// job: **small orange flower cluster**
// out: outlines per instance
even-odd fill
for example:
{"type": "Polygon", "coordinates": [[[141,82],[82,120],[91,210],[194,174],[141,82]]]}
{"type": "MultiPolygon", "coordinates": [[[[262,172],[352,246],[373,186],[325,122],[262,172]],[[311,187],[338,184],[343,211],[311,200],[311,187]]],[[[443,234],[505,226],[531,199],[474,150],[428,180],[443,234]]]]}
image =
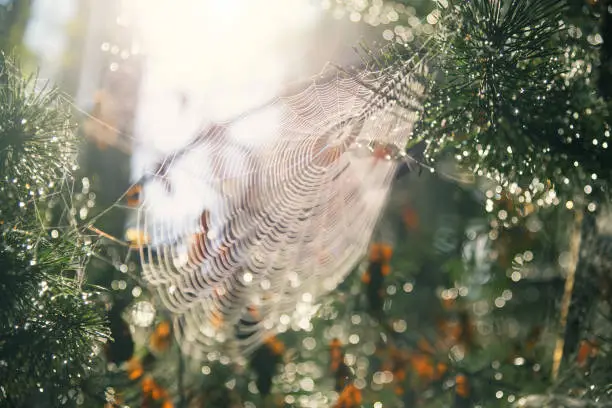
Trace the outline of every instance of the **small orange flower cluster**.
{"type": "Polygon", "coordinates": [[[283,354],[285,350],[285,346],[283,342],[281,342],[276,336],[272,336],[267,338],[264,342],[266,345],[274,355],[279,356],[283,354]]]}
{"type": "Polygon", "coordinates": [[[342,344],[339,339],[335,338],[330,343],[330,369],[335,378],[336,384],[335,389],[340,392],[340,394],[334,408],[355,408],[361,405],[362,401],[362,395],[361,390],[356,387],[352,382],[352,370],[344,363],[344,352],[342,349],[342,344]]]}
{"type": "Polygon", "coordinates": [[[432,346],[424,339],[419,340],[419,350],[411,355],[410,360],[410,364],[412,369],[417,375],[422,382],[428,384],[434,381],[439,381],[447,371],[449,366],[446,363],[439,361],[435,358],[432,346]]]}
{"type": "Polygon", "coordinates": [[[165,351],[170,347],[171,341],[171,327],[169,321],[161,321],[157,326],[154,332],[150,337],[149,341],[149,345],[150,349],[156,352],[161,352],[165,351]]]}
{"type": "Polygon", "coordinates": [[[344,354],[341,347],[342,345],[339,339],[335,338],[330,342],[330,357],[331,361],[330,368],[332,373],[336,373],[339,369],[341,364],[343,364],[344,354]]]}
{"type": "Polygon", "coordinates": [[[140,361],[137,357],[133,357],[128,363],[127,368],[128,378],[131,380],[137,380],[143,376],[144,372],[144,370],[140,361]]]}
{"type": "Polygon", "coordinates": [[[466,375],[462,374],[459,374],[455,376],[455,391],[458,396],[464,399],[468,398],[470,394],[470,389],[468,379],[466,375]]]}
{"type": "Polygon", "coordinates": [[[420,338],[413,348],[401,349],[392,344],[385,345],[376,351],[382,362],[381,370],[393,373],[394,393],[399,396],[406,394],[406,387],[422,389],[454,377],[456,385],[455,389],[456,399],[467,399],[470,395],[467,375],[461,374],[456,374],[450,365],[446,357],[451,348],[458,346],[467,352],[474,341],[474,328],[468,313],[458,308],[454,302],[443,302],[446,315],[439,321],[436,339],[431,341],[424,337],[420,338]]]}
{"type": "Polygon", "coordinates": [[[144,374],[144,370],[140,361],[138,358],[134,357],[128,363],[127,371],[129,380],[141,380],[141,388],[143,395],[144,401],[161,401],[162,403],[161,408],[173,408],[173,403],[172,403],[168,392],[155,381],[152,376],[144,374]]]}
{"type": "MultiPolygon", "coordinates": [[[[393,249],[390,245],[382,243],[375,243],[371,245],[369,256],[369,260],[371,264],[380,264],[380,274],[384,277],[389,275],[391,271],[390,262],[393,253],[393,249]]],[[[369,285],[372,281],[373,275],[373,267],[369,267],[367,271],[362,275],[362,282],[369,285]]]]}
{"type": "Polygon", "coordinates": [[[170,399],[167,391],[158,384],[155,381],[151,376],[147,376],[142,380],[141,387],[145,400],[163,401],[162,402],[161,408],[173,408],[174,406],[170,399]]]}
{"type": "Polygon", "coordinates": [[[371,245],[370,251],[369,258],[371,262],[382,262],[383,264],[387,264],[390,262],[393,252],[393,248],[389,244],[381,243],[375,243],[371,245]]]}
{"type": "MultiPolygon", "coordinates": [[[[395,356],[398,352],[402,355],[392,358],[397,358],[397,363],[390,370],[393,374],[394,381],[396,384],[394,390],[397,396],[405,394],[404,384],[406,377],[406,362],[407,360],[412,371],[418,378],[420,385],[426,387],[433,382],[442,380],[450,369],[446,363],[435,360],[432,356],[425,352],[416,352],[409,355],[405,352],[399,351],[396,349],[390,353],[395,356]]],[[[457,374],[455,377],[455,392],[458,398],[467,399],[470,394],[468,379],[464,374],[457,374]]]]}
{"type": "Polygon", "coordinates": [[[349,384],[344,388],[339,397],[334,407],[335,408],[353,408],[358,407],[362,404],[362,400],[363,400],[361,391],[353,384],[349,384]]]}
{"type": "Polygon", "coordinates": [[[395,385],[394,391],[396,395],[403,395],[405,391],[403,385],[407,377],[406,368],[411,359],[410,355],[406,350],[402,350],[391,345],[387,347],[388,358],[382,365],[382,371],[389,371],[393,374],[393,378],[395,385]]]}
{"type": "Polygon", "coordinates": [[[385,361],[382,365],[382,371],[390,371],[393,375],[394,389],[395,395],[403,395],[405,391],[406,380],[408,379],[408,373],[412,373],[411,378],[415,383],[422,387],[426,387],[435,381],[441,380],[448,370],[447,364],[437,360],[434,356],[434,352],[433,348],[425,339],[421,339],[418,344],[418,349],[413,351],[404,350],[391,345],[387,346],[384,354],[386,355],[385,361]]]}
{"type": "Polygon", "coordinates": [[[141,388],[143,395],[144,401],[161,401],[162,403],[161,408],[174,408],[168,392],[155,381],[151,375],[144,375],[144,370],[140,361],[138,358],[134,357],[128,363],[127,371],[129,380],[141,380],[141,388]]]}
{"type": "Polygon", "coordinates": [[[351,382],[352,372],[350,368],[344,363],[344,352],[342,349],[342,343],[335,337],[330,343],[330,368],[335,380],[335,387],[336,391],[340,392],[351,382]]]}
{"type": "Polygon", "coordinates": [[[414,208],[410,206],[406,206],[402,211],[402,219],[405,226],[407,230],[417,230],[419,226],[419,218],[418,214],[414,208]]]}
{"type": "MultiPolygon", "coordinates": [[[[154,401],[158,404],[161,403],[161,408],[174,408],[168,391],[158,384],[151,375],[146,374],[141,359],[137,357],[133,357],[127,363],[126,369],[128,378],[133,381],[140,381],[140,385],[144,401],[154,401]]],[[[171,341],[171,324],[167,321],[162,321],[156,327],[149,340],[149,345],[150,349],[156,352],[164,352],[170,347],[171,341]]],[[[150,353],[147,356],[152,357],[150,353]]]]}
{"type": "Polygon", "coordinates": [[[589,340],[581,340],[576,359],[576,361],[579,367],[586,367],[589,361],[597,355],[599,351],[599,347],[596,341],[589,340]]]}

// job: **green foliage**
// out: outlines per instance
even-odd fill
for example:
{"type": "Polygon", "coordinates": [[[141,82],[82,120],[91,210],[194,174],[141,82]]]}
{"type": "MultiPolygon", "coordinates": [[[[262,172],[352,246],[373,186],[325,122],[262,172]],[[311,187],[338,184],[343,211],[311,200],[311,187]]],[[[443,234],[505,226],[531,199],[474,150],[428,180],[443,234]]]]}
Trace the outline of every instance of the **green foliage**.
{"type": "Polygon", "coordinates": [[[0,211],[12,213],[14,206],[23,206],[26,201],[49,194],[57,184],[62,182],[74,164],[76,150],[69,110],[62,101],[61,95],[58,89],[44,86],[40,89],[35,89],[41,86],[35,77],[21,78],[19,67],[9,58],[4,55],[0,55],[0,137],[0,167],[2,168],[0,192],[0,211]]]}
{"type": "MultiPolygon", "coordinates": [[[[15,254],[6,246],[0,256],[0,264],[2,268],[2,295],[15,288],[15,297],[2,300],[0,347],[0,385],[3,391],[0,400],[5,398],[10,405],[21,406],[28,401],[45,401],[48,406],[60,405],[60,401],[66,402],[72,389],[76,390],[94,364],[92,344],[105,338],[103,314],[89,298],[90,294],[83,292],[74,280],[58,277],[57,272],[72,262],[71,256],[59,260],[56,254],[39,264],[32,265],[25,260],[15,263],[15,254]]],[[[57,252],[59,248],[52,248],[53,253],[57,252]]]]}
{"type": "Polygon", "coordinates": [[[95,363],[94,347],[107,337],[104,314],[92,298],[94,294],[81,288],[83,270],[91,249],[78,231],[71,202],[69,171],[74,164],[74,140],[68,122],[67,109],[61,106],[58,91],[54,89],[35,90],[33,77],[24,81],[15,65],[3,56],[0,60],[0,228],[0,405],[17,406],[58,406],[76,397],[81,382],[95,363]]]}
{"type": "Polygon", "coordinates": [[[479,174],[494,178],[502,183],[514,183],[526,188],[535,178],[551,183],[559,195],[572,196],[590,182],[599,183],[604,190],[612,178],[612,171],[605,158],[609,156],[609,110],[604,101],[598,97],[595,82],[591,77],[598,56],[596,48],[584,43],[575,43],[565,22],[565,2],[556,0],[477,0],[465,2],[450,1],[447,8],[441,8],[441,27],[432,47],[437,52],[431,63],[441,77],[433,85],[430,99],[425,108],[425,115],[421,128],[416,131],[430,143],[428,155],[435,156],[452,148],[458,159],[479,174]]]}

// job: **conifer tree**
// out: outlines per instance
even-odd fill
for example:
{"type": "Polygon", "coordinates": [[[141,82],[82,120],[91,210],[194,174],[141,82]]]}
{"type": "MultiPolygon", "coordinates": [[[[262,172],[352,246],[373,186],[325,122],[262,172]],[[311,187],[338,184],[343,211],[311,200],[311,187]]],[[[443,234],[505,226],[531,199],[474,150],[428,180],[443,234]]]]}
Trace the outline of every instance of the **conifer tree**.
{"type": "Polygon", "coordinates": [[[107,336],[103,310],[93,301],[94,293],[81,285],[84,269],[92,249],[79,231],[72,202],[73,181],[71,175],[76,168],[76,145],[69,113],[57,89],[41,87],[34,77],[25,78],[13,61],[2,54],[0,58],[0,369],[0,406],[58,406],[77,399],[81,393],[80,385],[94,367],[94,351],[107,336]]]}

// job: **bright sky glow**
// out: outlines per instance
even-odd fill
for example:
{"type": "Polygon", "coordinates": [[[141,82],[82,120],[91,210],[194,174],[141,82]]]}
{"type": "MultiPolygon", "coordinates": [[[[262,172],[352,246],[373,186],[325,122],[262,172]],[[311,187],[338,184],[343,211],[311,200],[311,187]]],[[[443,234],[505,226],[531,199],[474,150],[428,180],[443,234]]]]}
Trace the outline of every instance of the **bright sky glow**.
{"type": "MultiPolygon", "coordinates": [[[[138,109],[134,134],[140,146],[133,159],[134,174],[137,179],[159,157],[183,146],[207,123],[228,120],[275,97],[284,83],[300,74],[300,64],[320,15],[320,9],[307,0],[263,0],[255,2],[246,0],[137,0],[124,2],[124,11],[136,25],[138,46],[147,57],[141,81],[138,109]]],[[[259,123],[261,130],[253,132],[257,139],[269,137],[275,123],[259,123]]],[[[249,136],[238,128],[232,136],[242,138],[249,136]]],[[[275,121],[274,113],[257,120],[275,121]]]]}
{"type": "Polygon", "coordinates": [[[280,84],[290,78],[290,62],[299,58],[300,49],[317,19],[318,11],[307,0],[262,0],[257,2],[242,0],[138,0],[125,3],[134,7],[131,11],[136,17],[141,46],[148,58],[146,75],[154,76],[154,83],[146,86],[187,93],[202,117],[207,117],[213,120],[223,120],[236,114],[273,96],[277,91],[280,84]]]}
{"type": "MultiPolygon", "coordinates": [[[[304,0],[262,0],[255,2],[247,0],[127,0],[123,2],[123,11],[136,26],[136,43],[146,58],[142,73],[134,134],[136,141],[132,162],[134,179],[151,170],[163,156],[184,146],[208,123],[225,121],[268,101],[278,94],[283,84],[300,75],[301,60],[312,41],[312,35],[321,13],[315,2],[304,0]]],[[[195,174],[212,167],[201,154],[194,161],[188,157],[172,172],[173,194],[169,197],[161,186],[152,186],[148,191],[149,203],[155,203],[151,210],[162,218],[174,217],[177,225],[198,216],[202,210],[220,207],[222,198],[207,189],[194,191],[190,182],[195,174]]],[[[238,144],[251,147],[276,138],[279,118],[276,112],[270,110],[239,122],[228,134],[238,144]]],[[[228,151],[222,159],[232,163],[241,160],[240,153],[228,151]]],[[[229,178],[236,174],[224,174],[229,178]]]]}

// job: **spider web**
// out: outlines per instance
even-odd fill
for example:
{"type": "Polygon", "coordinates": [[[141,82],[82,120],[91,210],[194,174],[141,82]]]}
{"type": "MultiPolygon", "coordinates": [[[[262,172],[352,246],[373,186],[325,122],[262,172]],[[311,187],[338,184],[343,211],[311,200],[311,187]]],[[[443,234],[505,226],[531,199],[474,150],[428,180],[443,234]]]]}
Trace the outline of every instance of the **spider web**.
{"type": "Polygon", "coordinates": [[[298,318],[303,323],[319,297],[333,290],[355,266],[364,253],[385,202],[398,163],[392,157],[406,146],[419,113],[424,87],[418,80],[415,67],[406,63],[399,68],[380,70],[365,69],[348,71],[330,65],[299,88],[233,120],[208,126],[185,148],[169,156],[144,179],[137,222],[142,232],[139,240],[144,279],[155,288],[166,307],[175,314],[174,328],[183,351],[197,358],[220,347],[247,353],[292,319],[298,318]]]}

